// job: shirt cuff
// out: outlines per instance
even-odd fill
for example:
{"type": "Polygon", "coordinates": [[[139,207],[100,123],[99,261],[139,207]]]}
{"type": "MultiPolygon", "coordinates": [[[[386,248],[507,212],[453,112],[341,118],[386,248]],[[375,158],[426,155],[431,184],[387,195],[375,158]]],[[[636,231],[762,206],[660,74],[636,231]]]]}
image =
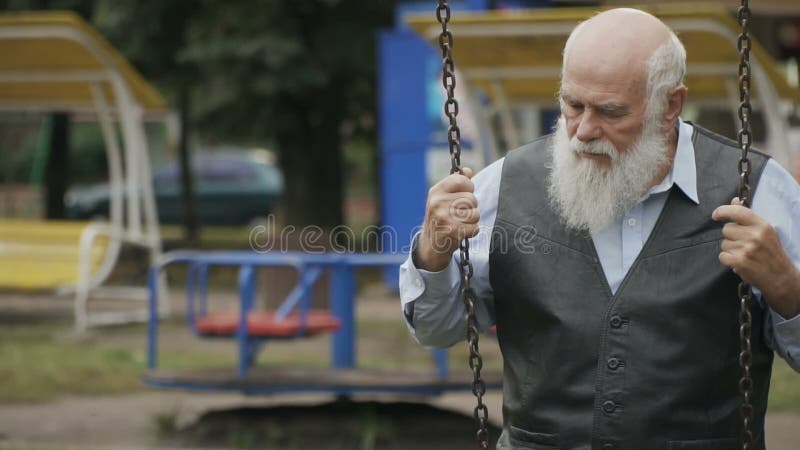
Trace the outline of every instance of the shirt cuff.
{"type": "Polygon", "coordinates": [[[417,268],[413,263],[412,258],[409,258],[401,267],[401,271],[404,271],[408,281],[407,289],[401,289],[401,303],[404,307],[408,304],[416,300],[426,292],[426,297],[437,298],[448,295],[451,288],[451,275],[455,266],[451,258],[450,264],[445,268],[439,271],[433,272],[417,268]]]}
{"type": "Polygon", "coordinates": [[[778,313],[770,309],[774,326],[774,336],[780,345],[786,352],[786,358],[790,360],[794,364],[800,364],[800,314],[790,319],[785,319],[778,313]]]}
{"type": "Polygon", "coordinates": [[[456,267],[451,258],[450,265],[441,271],[433,272],[417,268],[414,263],[412,254],[400,267],[400,288],[401,308],[407,325],[412,334],[415,335],[414,318],[415,305],[418,300],[424,303],[426,298],[438,303],[448,296],[451,282],[450,272],[456,267]]]}

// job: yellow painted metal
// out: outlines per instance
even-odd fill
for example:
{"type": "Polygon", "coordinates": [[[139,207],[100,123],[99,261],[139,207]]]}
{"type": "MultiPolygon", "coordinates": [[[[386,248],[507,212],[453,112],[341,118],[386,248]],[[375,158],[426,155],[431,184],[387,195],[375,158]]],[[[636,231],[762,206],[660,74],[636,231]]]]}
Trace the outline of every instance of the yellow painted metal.
{"type": "MultiPolygon", "coordinates": [[[[17,220],[3,219],[0,223],[0,289],[39,291],[51,291],[62,285],[75,285],[78,277],[78,252],[80,236],[88,223],[82,222],[17,220]]],[[[108,243],[107,238],[101,237],[96,239],[92,249],[92,273],[98,268],[105,254],[108,243]]]]}
{"type": "MultiPolygon", "coordinates": [[[[167,107],[163,98],[136,70],[133,66],[92,27],[79,16],[70,12],[25,12],[0,14],[0,32],[7,33],[6,38],[0,40],[0,76],[33,74],[31,76],[49,75],[63,77],[72,74],[79,79],[91,72],[117,71],[129,87],[135,100],[147,111],[161,111],[167,107]],[[8,33],[14,33],[15,37],[9,37],[8,33]]],[[[84,79],[72,81],[28,82],[24,78],[20,81],[0,83],[0,104],[23,105],[60,105],[92,107],[92,99],[88,81],[84,79]]],[[[107,99],[115,100],[109,84],[105,83],[107,99]]]]}
{"type": "MultiPolygon", "coordinates": [[[[454,35],[454,56],[456,65],[469,80],[491,95],[490,82],[500,82],[507,96],[514,100],[554,101],[558,86],[563,46],[573,26],[605,8],[586,7],[529,10],[504,10],[476,13],[460,11],[452,16],[451,29],[454,35]],[[547,30],[546,35],[534,35],[534,31],[541,32],[547,30]]],[[[738,65],[738,52],[734,43],[709,28],[678,33],[687,50],[688,73],[686,81],[692,100],[713,99],[726,100],[725,77],[736,76],[738,65]],[[723,75],[706,74],[705,69],[712,65],[730,69],[723,75]]],[[[739,26],[730,10],[716,4],[687,3],[683,4],[651,5],[640,7],[665,21],[669,25],[698,19],[711,22],[735,35],[739,34],[739,26]]],[[[784,99],[800,102],[800,90],[789,85],[776,62],[755,40],[752,53],[764,68],[778,95],[784,99]]],[[[435,39],[442,28],[430,14],[422,15],[409,15],[406,21],[416,33],[428,40],[435,39]]]]}

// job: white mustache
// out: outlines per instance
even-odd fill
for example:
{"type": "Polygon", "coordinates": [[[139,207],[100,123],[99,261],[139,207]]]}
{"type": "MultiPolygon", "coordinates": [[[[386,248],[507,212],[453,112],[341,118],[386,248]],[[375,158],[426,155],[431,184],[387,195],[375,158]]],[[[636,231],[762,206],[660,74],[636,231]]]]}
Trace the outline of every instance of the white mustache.
{"type": "Polygon", "coordinates": [[[618,153],[611,143],[607,141],[598,141],[584,142],[579,140],[574,136],[570,141],[569,147],[576,155],[581,153],[595,155],[603,155],[611,157],[614,159],[618,153]]]}

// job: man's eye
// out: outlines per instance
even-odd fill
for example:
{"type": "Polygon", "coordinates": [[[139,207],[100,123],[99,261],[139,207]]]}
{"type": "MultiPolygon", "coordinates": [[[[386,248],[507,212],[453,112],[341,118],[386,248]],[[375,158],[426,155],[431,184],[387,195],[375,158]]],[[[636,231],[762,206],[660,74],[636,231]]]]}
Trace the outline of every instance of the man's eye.
{"type": "Polygon", "coordinates": [[[569,106],[574,109],[583,109],[583,105],[579,103],[576,103],[572,102],[574,103],[569,103],[569,106]]]}
{"type": "Polygon", "coordinates": [[[607,117],[612,118],[619,118],[625,115],[624,111],[614,110],[600,110],[601,114],[607,117]]]}

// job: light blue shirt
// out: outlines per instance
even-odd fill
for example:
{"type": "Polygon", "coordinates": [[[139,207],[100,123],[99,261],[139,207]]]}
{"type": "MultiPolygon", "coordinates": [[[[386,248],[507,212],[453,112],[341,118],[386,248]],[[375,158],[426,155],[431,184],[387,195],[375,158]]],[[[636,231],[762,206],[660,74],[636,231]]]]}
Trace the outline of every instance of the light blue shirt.
{"type": "MultiPolygon", "coordinates": [[[[675,185],[692,201],[699,204],[694,146],[691,139],[693,132],[693,125],[680,121],[678,139],[672,170],[658,185],[652,187],[634,207],[603,229],[591,234],[598,256],[612,293],[616,291],[647,240],[664,206],[670,189],[675,185]]],[[[463,339],[465,310],[459,296],[458,251],[448,267],[436,273],[415,268],[410,256],[400,268],[400,293],[402,308],[410,331],[417,341],[424,345],[439,347],[448,347],[463,339]]],[[[472,283],[479,300],[476,305],[476,316],[480,329],[485,330],[494,324],[493,292],[489,280],[489,245],[497,208],[504,157],[488,166],[473,178],[480,212],[480,233],[470,240],[470,257],[474,271],[472,283]]],[[[753,210],[775,228],[785,249],[796,265],[800,268],[800,187],[791,175],[771,158],[763,171],[751,205],[753,210]]],[[[766,343],[800,373],[800,315],[787,320],[770,309],[764,328],[766,343]]],[[[756,287],[755,292],[760,302],[760,294],[756,287]]]]}

